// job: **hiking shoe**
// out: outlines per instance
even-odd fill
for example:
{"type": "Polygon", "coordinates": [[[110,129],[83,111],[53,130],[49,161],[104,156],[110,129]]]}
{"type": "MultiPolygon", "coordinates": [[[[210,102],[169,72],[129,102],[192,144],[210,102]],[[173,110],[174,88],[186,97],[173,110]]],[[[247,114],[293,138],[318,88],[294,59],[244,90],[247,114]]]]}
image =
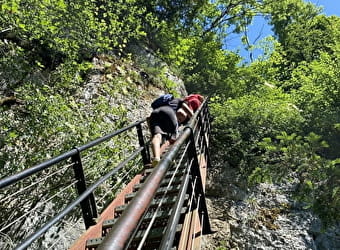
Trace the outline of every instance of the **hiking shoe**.
{"type": "Polygon", "coordinates": [[[156,157],[154,157],[152,161],[152,165],[151,163],[152,167],[153,167],[157,166],[160,161],[160,158],[156,157]]]}

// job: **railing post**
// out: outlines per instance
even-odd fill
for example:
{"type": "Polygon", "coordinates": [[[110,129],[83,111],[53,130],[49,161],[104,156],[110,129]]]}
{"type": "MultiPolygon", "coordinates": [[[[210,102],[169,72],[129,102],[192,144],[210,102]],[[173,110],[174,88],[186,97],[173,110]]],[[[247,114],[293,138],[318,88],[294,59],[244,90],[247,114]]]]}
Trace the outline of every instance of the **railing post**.
{"type": "MultiPolygon", "coordinates": [[[[202,129],[199,135],[203,143],[204,149],[205,154],[207,163],[207,167],[209,170],[211,166],[210,155],[209,146],[208,144],[210,132],[209,130],[209,126],[210,124],[208,120],[204,119],[202,114],[199,114],[199,122],[202,129]]],[[[209,109],[204,109],[207,110],[209,109]]]]}
{"type": "Polygon", "coordinates": [[[138,137],[139,143],[142,148],[143,146],[143,150],[141,151],[143,162],[144,166],[145,165],[149,163],[150,163],[150,156],[148,148],[145,143],[142,128],[141,123],[140,123],[136,126],[138,137]]]}
{"type": "MultiPolygon", "coordinates": [[[[93,193],[92,192],[89,196],[80,203],[82,211],[84,221],[86,229],[95,224],[96,224],[95,219],[98,215],[97,212],[96,205],[93,193]]],[[[78,153],[72,156],[73,168],[76,180],[77,180],[76,186],[78,191],[78,195],[81,195],[86,189],[86,183],[83,169],[80,155],[80,151],[76,147],[78,153]]]]}
{"type": "Polygon", "coordinates": [[[201,195],[201,199],[199,200],[198,209],[199,214],[202,213],[206,216],[204,216],[204,221],[201,221],[201,225],[203,225],[202,232],[205,234],[211,233],[211,229],[210,224],[208,213],[205,196],[200,170],[200,166],[198,160],[196,152],[196,148],[194,134],[191,128],[189,126],[189,129],[191,129],[190,138],[189,136],[191,146],[189,148],[188,156],[189,154],[189,159],[193,159],[193,164],[190,170],[192,175],[192,179],[196,179],[194,178],[197,177],[197,185],[195,185],[193,192],[195,192],[195,194],[201,195]]]}
{"type": "Polygon", "coordinates": [[[206,110],[205,114],[206,114],[205,116],[207,124],[207,130],[208,140],[210,143],[211,128],[212,116],[211,118],[210,112],[208,107],[208,103],[206,103],[206,110]]]}

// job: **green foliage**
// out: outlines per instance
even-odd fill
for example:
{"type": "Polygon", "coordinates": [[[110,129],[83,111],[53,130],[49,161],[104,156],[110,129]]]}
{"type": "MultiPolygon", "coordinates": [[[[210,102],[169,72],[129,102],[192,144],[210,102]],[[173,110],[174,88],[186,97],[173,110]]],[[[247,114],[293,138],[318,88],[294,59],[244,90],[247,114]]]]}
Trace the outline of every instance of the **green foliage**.
{"type": "MultiPolygon", "coordinates": [[[[24,102],[22,109],[12,111],[5,107],[0,107],[1,116],[0,123],[2,128],[1,137],[1,147],[3,152],[1,156],[2,172],[3,176],[36,163],[46,158],[46,154],[55,155],[68,149],[74,145],[83,143],[125,124],[126,120],[125,116],[127,111],[124,106],[119,105],[115,108],[110,107],[107,100],[101,96],[94,97],[90,106],[84,104],[81,99],[79,91],[92,67],[92,63],[88,62],[93,56],[103,52],[113,51],[119,55],[128,43],[145,36],[141,17],[145,12],[145,8],[139,6],[135,0],[105,1],[66,1],[62,0],[44,1],[31,1],[11,0],[0,4],[0,21],[2,29],[0,35],[0,54],[1,94],[14,94],[24,102]],[[119,122],[113,126],[106,122],[106,117],[110,115],[120,117],[119,122]],[[47,138],[55,141],[53,145],[49,145],[47,138]],[[33,145],[28,151],[25,145],[33,145]]],[[[110,83],[108,88],[113,97],[121,90],[126,93],[137,94],[126,81],[118,80],[110,83]]]]}
{"type": "Polygon", "coordinates": [[[243,77],[244,83],[237,87],[235,83],[243,73],[237,66],[241,59],[238,55],[224,49],[223,45],[229,31],[231,29],[238,33],[242,32],[244,26],[250,23],[255,13],[255,6],[259,5],[255,0],[240,1],[235,1],[217,1],[209,2],[200,0],[200,4],[191,4],[185,13],[191,13],[188,20],[186,16],[174,25],[169,25],[163,21],[155,38],[158,47],[162,53],[162,57],[168,62],[177,67],[181,71],[181,75],[186,84],[189,92],[200,92],[207,95],[213,94],[216,92],[222,93],[228,96],[235,96],[245,91],[250,81],[246,80],[247,76],[243,77]],[[187,25],[189,22],[191,26],[187,25]]]}
{"type": "Polygon", "coordinates": [[[336,195],[339,191],[339,171],[337,170],[340,159],[330,160],[323,158],[318,152],[323,148],[328,147],[327,143],[320,138],[322,137],[312,133],[306,136],[300,136],[294,133],[290,135],[283,131],[280,135],[276,136],[274,141],[270,138],[265,138],[257,144],[264,152],[257,161],[258,165],[249,177],[250,183],[269,182],[277,182],[293,180],[298,183],[296,193],[296,197],[301,201],[306,202],[307,206],[314,209],[328,223],[334,222],[339,219],[339,215],[335,212],[340,204],[340,198],[336,195]],[[323,205],[327,202],[327,206],[323,205]]]}
{"type": "Polygon", "coordinates": [[[166,73],[166,68],[163,68],[163,73],[159,75],[160,81],[162,82],[163,86],[168,93],[172,93],[176,96],[180,95],[178,94],[176,90],[177,83],[171,80],[167,77],[165,71],[166,73]]]}
{"type": "Polygon", "coordinates": [[[340,134],[336,127],[340,120],[340,111],[339,107],[340,99],[340,86],[339,82],[340,76],[340,71],[338,66],[339,58],[338,56],[334,59],[332,55],[322,53],[319,60],[315,60],[308,64],[306,63],[301,63],[292,73],[292,79],[286,82],[286,86],[294,86],[294,90],[291,91],[298,104],[299,108],[301,111],[307,122],[304,129],[307,133],[314,131],[322,136],[330,143],[331,147],[325,151],[326,155],[331,158],[334,158],[340,156],[338,151],[340,134]]]}
{"type": "Polygon", "coordinates": [[[296,23],[303,23],[307,22],[314,17],[320,13],[321,9],[316,7],[314,4],[300,0],[286,0],[278,2],[274,2],[270,0],[265,0],[262,5],[258,6],[260,12],[264,13],[269,20],[271,25],[272,23],[275,34],[279,37],[279,42],[284,43],[285,39],[289,38],[286,28],[291,24],[296,23]]]}
{"type": "Polygon", "coordinates": [[[285,49],[288,59],[292,62],[296,62],[305,61],[310,62],[315,59],[319,59],[320,53],[325,52],[330,55],[335,54],[336,44],[338,39],[336,35],[340,27],[339,22],[340,18],[336,23],[336,17],[317,16],[307,22],[301,22],[297,23],[295,22],[286,28],[287,38],[282,43],[285,49]]]}
{"type": "Polygon", "coordinates": [[[240,59],[236,54],[227,52],[221,49],[221,44],[212,37],[211,39],[201,40],[195,44],[194,51],[194,56],[196,63],[189,67],[186,67],[187,71],[186,72],[187,77],[185,79],[190,92],[198,92],[197,84],[204,95],[205,94],[212,94],[219,90],[221,90],[228,95],[234,96],[237,89],[234,88],[233,84],[233,80],[231,76],[236,75],[238,70],[236,66],[240,59]]]}
{"type": "Polygon", "coordinates": [[[20,98],[25,101],[25,106],[23,110],[14,111],[0,106],[1,117],[0,122],[3,133],[1,135],[3,153],[1,153],[2,165],[1,171],[3,176],[13,173],[38,163],[50,156],[54,156],[71,149],[74,145],[81,145],[90,141],[109,132],[122,127],[128,123],[127,116],[128,109],[122,104],[117,103],[113,106],[109,105],[109,97],[113,98],[124,93],[137,99],[139,93],[124,79],[117,78],[103,83],[98,88],[98,93],[93,93],[91,99],[87,101],[82,100],[84,97],[81,91],[84,87],[82,81],[77,73],[76,69],[83,70],[88,70],[88,64],[83,64],[79,65],[73,64],[69,68],[64,65],[61,69],[73,69],[67,74],[61,71],[50,76],[50,80],[56,80],[55,84],[44,82],[45,78],[30,82],[17,88],[17,93],[20,98]],[[60,80],[60,76],[70,76],[71,72],[76,75],[72,78],[68,79],[64,77],[60,80]],[[116,121],[109,123],[110,117],[115,117],[116,121]]]}
{"type": "Polygon", "coordinates": [[[302,122],[304,121],[289,95],[285,94],[279,88],[271,88],[266,86],[262,86],[257,90],[236,99],[232,99],[224,100],[219,97],[213,98],[210,106],[215,118],[213,126],[213,130],[216,137],[212,138],[216,141],[213,145],[217,147],[217,152],[222,150],[224,157],[231,161],[234,166],[244,167],[245,172],[251,172],[256,163],[252,164],[255,158],[253,157],[258,151],[256,145],[262,138],[274,135],[285,129],[291,132],[298,130],[302,122]]]}
{"type": "Polygon", "coordinates": [[[139,39],[145,36],[140,17],[146,10],[138,6],[134,0],[108,1],[67,1],[61,0],[45,1],[29,1],[13,0],[0,4],[0,21],[2,29],[0,36],[0,71],[2,75],[2,80],[8,89],[12,91],[37,72],[55,70],[55,74],[62,74],[59,79],[66,85],[70,83],[69,78],[73,78],[78,65],[98,54],[104,52],[113,51],[120,55],[128,43],[135,39],[139,39]],[[63,78],[68,78],[65,83],[63,78]]]}
{"type": "Polygon", "coordinates": [[[182,77],[185,82],[189,92],[200,92],[207,95],[216,92],[217,90],[221,90],[228,95],[235,95],[238,91],[239,88],[234,88],[232,81],[233,81],[232,76],[236,77],[238,70],[236,66],[240,59],[240,57],[233,53],[224,51],[220,42],[212,35],[202,39],[195,36],[188,38],[179,39],[176,43],[174,42],[167,54],[163,57],[172,64],[176,66],[181,72],[182,77]]]}
{"type": "MultiPolygon", "coordinates": [[[[340,38],[338,30],[339,18],[318,15],[319,10],[309,3],[288,0],[279,2],[263,1],[262,5],[256,6],[263,13],[269,14],[270,22],[274,27],[278,41],[269,36],[262,45],[266,54],[247,66],[237,65],[226,76],[231,83],[227,84],[228,80],[219,79],[223,87],[209,88],[218,95],[211,99],[211,111],[214,116],[213,131],[213,148],[214,156],[220,162],[222,158],[233,167],[238,167],[251,183],[288,181],[295,180],[299,183],[296,198],[302,200],[328,222],[333,222],[339,219],[336,210],[339,205],[339,200],[336,196],[339,191],[339,180],[338,165],[340,136],[338,127],[340,115],[339,105],[339,44],[340,38]]],[[[197,89],[205,91],[206,83],[201,83],[196,77],[197,89]]],[[[234,67],[226,64],[224,72],[234,67]]]]}
{"type": "Polygon", "coordinates": [[[267,18],[272,25],[275,33],[282,47],[282,56],[285,57],[286,61],[280,65],[281,79],[286,80],[290,79],[290,74],[292,70],[299,65],[300,62],[309,62],[319,59],[322,53],[326,53],[333,58],[337,56],[339,52],[339,41],[340,37],[339,32],[339,18],[335,16],[327,17],[323,15],[317,15],[321,11],[311,3],[300,1],[282,1],[279,3],[274,3],[270,1],[264,3],[261,11],[268,14],[267,18]]]}
{"type": "Polygon", "coordinates": [[[127,41],[131,38],[143,35],[140,22],[136,17],[144,13],[143,8],[138,8],[134,5],[135,1],[119,1],[115,2],[109,1],[75,1],[69,2],[61,0],[47,1],[18,1],[20,0],[2,4],[1,9],[1,22],[8,27],[17,39],[25,39],[28,43],[37,42],[49,49],[62,53],[68,57],[73,58],[85,53],[91,53],[114,47],[123,48],[127,41]],[[134,33],[127,33],[133,29],[134,33]]]}

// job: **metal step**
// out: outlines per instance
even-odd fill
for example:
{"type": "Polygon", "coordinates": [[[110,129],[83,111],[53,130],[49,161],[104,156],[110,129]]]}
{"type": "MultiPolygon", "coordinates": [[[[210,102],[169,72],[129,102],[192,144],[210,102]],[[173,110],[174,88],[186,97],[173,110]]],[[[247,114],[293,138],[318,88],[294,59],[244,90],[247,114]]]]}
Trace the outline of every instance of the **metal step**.
{"type": "MultiPolygon", "coordinates": [[[[177,193],[178,192],[180,188],[180,184],[172,186],[170,188],[164,187],[159,188],[154,196],[157,197],[161,195],[162,195],[167,192],[169,194],[177,193]]],[[[135,192],[125,195],[125,201],[128,202],[136,196],[138,190],[135,190],[135,192]]]]}
{"type": "MultiPolygon", "coordinates": [[[[172,185],[179,184],[180,184],[183,178],[183,176],[180,176],[173,179],[173,180],[170,178],[165,179],[161,181],[160,187],[163,187],[167,185],[172,181],[172,185]]],[[[141,183],[134,185],[133,190],[136,191],[140,189],[144,183],[141,183]]]]}
{"type": "MultiPolygon", "coordinates": [[[[174,204],[176,202],[177,196],[168,196],[163,199],[163,202],[161,198],[154,198],[151,203],[149,207],[149,209],[152,208],[150,209],[157,207],[161,201],[162,201],[162,209],[168,208],[174,204]]],[[[127,208],[128,204],[124,204],[126,205],[117,206],[115,209],[114,213],[114,217],[117,218],[123,213],[123,211],[127,208]]]]}
{"type": "MultiPolygon", "coordinates": [[[[162,238],[167,228],[163,227],[158,227],[160,228],[152,228],[148,236],[147,241],[143,247],[143,249],[153,249],[152,246],[153,244],[155,247],[160,244],[162,238]]],[[[104,241],[105,237],[99,237],[101,238],[97,238],[91,239],[86,241],[86,249],[89,250],[93,250],[100,246],[100,244],[104,241]]],[[[135,246],[138,246],[138,244],[142,239],[146,231],[147,230],[141,230],[137,232],[137,233],[129,248],[127,249],[135,249],[135,246]]],[[[177,233],[181,232],[182,226],[183,225],[178,225],[176,228],[176,233],[177,233]]]]}
{"type": "MultiPolygon", "coordinates": [[[[155,228],[151,229],[144,244],[142,249],[158,249],[162,239],[166,231],[166,227],[158,227],[160,228],[155,228]]],[[[143,237],[146,232],[146,230],[139,230],[135,236],[128,249],[136,249],[139,245],[139,244],[143,237]]],[[[181,224],[176,226],[176,233],[178,234],[180,233],[182,229],[182,225],[181,224]]]]}
{"type": "MultiPolygon", "coordinates": [[[[153,211],[148,211],[144,217],[143,220],[142,225],[148,224],[151,220],[151,219],[155,219],[155,223],[153,224],[157,225],[158,224],[157,221],[162,220],[160,221],[167,220],[171,215],[172,210],[170,209],[168,210],[158,211],[156,217],[154,218],[154,213],[155,214],[153,211]]],[[[107,235],[107,234],[114,225],[119,219],[120,218],[115,218],[117,219],[112,219],[104,221],[102,225],[102,235],[103,237],[107,235]]],[[[184,214],[186,212],[187,208],[188,207],[183,207],[181,211],[181,214],[184,214]]]]}
{"type": "Polygon", "coordinates": [[[95,249],[102,243],[105,237],[99,237],[101,238],[97,238],[91,239],[86,241],[86,248],[87,250],[90,249],[90,250],[95,249]]]}
{"type": "MultiPolygon", "coordinates": [[[[103,222],[102,227],[103,230],[109,228],[111,228],[119,219],[120,218],[117,218],[113,219],[107,220],[103,222]]],[[[171,212],[170,210],[166,211],[159,211],[156,216],[156,219],[160,218],[161,219],[166,218],[170,216],[171,212]]],[[[148,212],[145,216],[143,220],[147,221],[152,219],[151,218],[153,217],[154,213],[152,212],[148,212]]]]}
{"type": "MultiPolygon", "coordinates": [[[[177,171],[168,171],[165,176],[165,178],[171,178],[174,174],[175,176],[176,177],[181,176],[185,173],[182,171],[186,169],[180,169],[177,171]]],[[[150,173],[146,173],[145,175],[141,177],[140,182],[140,183],[144,183],[147,178],[148,177],[150,173]]]]}

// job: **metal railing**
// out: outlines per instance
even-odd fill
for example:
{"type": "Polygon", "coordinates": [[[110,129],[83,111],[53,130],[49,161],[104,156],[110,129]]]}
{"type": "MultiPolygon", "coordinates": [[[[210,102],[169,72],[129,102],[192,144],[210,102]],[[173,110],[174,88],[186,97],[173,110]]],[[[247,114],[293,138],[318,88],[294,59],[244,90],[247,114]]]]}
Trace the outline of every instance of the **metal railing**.
{"type": "MultiPolygon", "coordinates": [[[[94,224],[98,214],[94,191],[101,185],[112,178],[133,160],[140,156],[143,165],[150,163],[149,140],[145,139],[147,132],[143,128],[144,124],[146,128],[146,119],[130,125],[87,144],[73,149],[61,155],[25,170],[19,173],[0,180],[0,189],[7,188],[31,176],[44,171],[66,160],[70,160],[74,173],[78,194],[76,198],[40,228],[30,235],[23,241],[16,246],[16,249],[25,249],[76,208],[80,204],[83,219],[87,228],[94,224]],[[134,129],[137,131],[138,147],[134,150],[121,162],[112,169],[90,185],[84,173],[83,159],[81,153],[102,143],[108,142],[113,138],[125,132],[129,132],[134,129]]],[[[130,245],[133,237],[136,233],[141,222],[146,213],[155,194],[169,167],[177,164],[186,166],[185,178],[183,178],[179,194],[171,215],[167,228],[161,243],[161,249],[171,249],[172,247],[175,235],[175,227],[177,226],[180,214],[186,195],[189,194],[192,201],[192,209],[198,209],[200,221],[203,233],[210,233],[210,226],[207,209],[204,196],[204,189],[199,169],[198,154],[204,155],[208,168],[210,164],[208,148],[210,130],[209,115],[207,102],[204,102],[199,109],[190,120],[187,126],[184,127],[180,136],[170,149],[164,156],[158,166],[148,178],[136,197],[130,202],[127,208],[109,233],[100,247],[100,249],[123,249],[130,245]]]]}
{"type": "MultiPolygon", "coordinates": [[[[203,154],[207,160],[209,160],[208,151],[208,143],[207,141],[210,130],[209,120],[210,118],[206,101],[190,120],[189,124],[184,129],[180,136],[168,152],[164,156],[157,167],[148,178],[135,197],[130,203],[99,247],[100,250],[109,250],[127,249],[131,246],[131,242],[149,208],[153,198],[161,183],[170,167],[179,168],[175,165],[184,165],[186,169],[184,178],[183,178],[178,196],[169,219],[166,231],[162,239],[159,249],[172,249],[176,231],[184,201],[186,195],[189,194],[190,198],[194,196],[194,203],[191,209],[198,209],[199,218],[202,226],[202,233],[206,234],[211,232],[207,208],[205,201],[204,189],[200,172],[198,158],[198,154],[203,154]],[[179,159],[186,159],[184,161],[179,159]]],[[[137,246],[131,248],[141,249],[144,243],[143,239],[137,246]]],[[[148,237],[146,232],[144,238],[148,237]]],[[[156,215],[157,209],[154,213],[156,215]]]]}
{"type": "MultiPolygon", "coordinates": [[[[42,163],[27,169],[19,173],[0,180],[0,190],[3,191],[5,189],[9,190],[16,184],[27,185],[19,183],[35,175],[46,176],[43,172],[48,170],[56,166],[62,162],[71,161],[70,165],[72,165],[78,197],[68,205],[43,226],[20,243],[16,248],[19,249],[24,249],[46,232],[51,227],[63,218],[73,210],[80,204],[80,205],[85,226],[87,228],[96,223],[95,220],[98,216],[97,208],[95,199],[94,192],[101,184],[114,176],[126,166],[129,162],[139,156],[144,164],[150,163],[149,142],[145,139],[148,130],[143,130],[142,125],[146,125],[146,120],[144,119],[126,127],[90,142],[90,143],[75,148],[61,155],[46,161],[42,163]],[[135,138],[138,138],[139,145],[138,148],[110,171],[87,188],[87,183],[90,182],[85,176],[81,153],[105,142],[108,142],[114,138],[123,134],[124,133],[131,133],[136,128],[136,134],[135,138]]],[[[4,230],[1,234],[7,234],[4,230]]],[[[9,227],[5,229],[10,230],[10,227],[9,227]]],[[[39,180],[45,178],[39,178],[39,180]]]]}

